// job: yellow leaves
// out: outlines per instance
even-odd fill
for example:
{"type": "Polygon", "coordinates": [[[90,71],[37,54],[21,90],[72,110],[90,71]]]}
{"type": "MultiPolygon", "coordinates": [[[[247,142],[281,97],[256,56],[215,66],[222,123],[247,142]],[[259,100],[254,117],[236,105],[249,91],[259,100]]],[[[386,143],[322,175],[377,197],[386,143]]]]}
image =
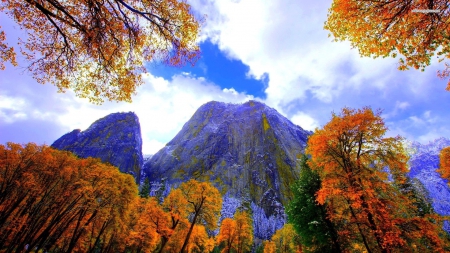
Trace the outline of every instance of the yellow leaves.
{"type": "Polygon", "coordinates": [[[432,8],[441,12],[437,15],[417,12],[412,12],[413,9],[426,10],[431,8],[426,1],[415,1],[411,2],[405,1],[368,1],[334,0],[328,14],[328,18],[323,28],[329,30],[334,37],[334,41],[349,40],[352,46],[357,48],[362,56],[371,57],[385,57],[390,56],[395,58],[399,54],[403,55],[407,61],[400,60],[398,70],[407,70],[410,66],[423,71],[426,66],[430,65],[430,59],[435,51],[442,52],[448,52],[450,48],[448,41],[448,27],[447,22],[450,17],[446,1],[434,1],[432,8]]]}
{"type": "MultiPolygon", "coordinates": [[[[160,60],[170,65],[179,66],[188,63],[194,64],[200,55],[196,40],[199,30],[199,24],[191,12],[189,5],[182,1],[134,1],[126,3],[118,0],[94,3],[89,0],[65,1],[56,8],[50,1],[41,1],[32,5],[22,2],[9,0],[1,2],[0,8],[21,27],[28,30],[29,36],[27,42],[20,46],[20,50],[31,62],[29,70],[40,83],[52,82],[61,92],[71,88],[80,97],[84,97],[97,104],[103,103],[104,99],[129,102],[137,87],[142,84],[141,74],[146,72],[143,61],[160,60]]],[[[4,69],[4,61],[16,65],[14,49],[3,43],[5,36],[1,31],[0,36],[0,69],[4,69]]]]}
{"type": "MultiPolygon", "coordinates": [[[[286,223],[281,229],[277,230],[273,236],[272,236],[271,240],[274,245],[271,245],[267,242],[268,252],[272,252],[272,247],[275,246],[276,252],[295,252],[300,249],[301,249],[301,245],[300,245],[298,236],[295,231],[293,225],[289,223],[286,223]]],[[[266,243],[264,247],[264,252],[266,252],[266,243]]]]}
{"type": "Polygon", "coordinates": [[[237,211],[234,215],[233,219],[229,218],[225,218],[222,222],[219,233],[216,240],[218,245],[224,242],[225,246],[222,252],[227,252],[231,249],[238,253],[248,252],[251,250],[253,243],[253,234],[252,221],[250,216],[247,212],[243,212],[237,211]]]}
{"type": "Polygon", "coordinates": [[[6,40],[6,36],[4,32],[4,31],[1,30],[1,25],[0,28],[0,70],[4,70],[5,68],[4,62],[10,62],[13,66],[17,66],[16,58],[16,55],[13,47],[7,47],[9,46],[3,42],[6,40]]]}
{"type": "Polygon", "coordinates": [[[448,180],[450,180],[450,147],[445,147],[447,148],[443,148],[440,152],[440,162],[439,169],[436,171],[441,174],[442,177],[448,180]]]}
{"type": "Polygon", "coordinates": [[[132,176],[120,173],[117,168],[103,164],[97,159],[79,159],[69,152],[58,151],[45,146],[39,147],[34,144],[29,144],[24,147],[16,144],[8,144],[8,148],[1,146],[0,160],[6,166],[1,168],[1,191],[0,210],[9,212],[1,212],[2,218],[7,222],[0,225],[0,235],[6,239],[4,246],[21,245],[29,244],[50,249],[58,248],[64,251],[75,249],[87,251],[93,247],[93,240],[98,237],[106,241],[114,239],[114,233],[121,233],[126,229],[125,224],[129,216],[128,206],[138,192],[132,176]],[[11,223],[25,224],[16,231],[11,231],[7,225],[11,223]],[[32,229],[20,236],[21,240],[14,240],[25,226],[32,229]],[[45,242],[51,239],[54,243],[50,245],[45,242]]]}
{"type": "Polygon", "coordinates": [[[263,243],[264,249],[263,253],[275,253],[276,251],[276,246],[274,242],[273,241],[269,241],[265,240],[263,243]]]}

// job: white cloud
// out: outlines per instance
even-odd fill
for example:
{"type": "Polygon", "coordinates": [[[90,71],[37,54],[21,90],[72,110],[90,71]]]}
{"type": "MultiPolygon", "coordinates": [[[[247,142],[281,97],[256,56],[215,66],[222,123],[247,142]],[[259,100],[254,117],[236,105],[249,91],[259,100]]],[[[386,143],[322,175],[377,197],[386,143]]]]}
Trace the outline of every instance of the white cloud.
{"type": "Polygon", "coordinates": [[[314,118],[309,115],[305,113],[300,111],[293,115],[290,120],[295,124],[302,127],[303,129],[312,131],[319,126],[318,122],[314,118]]]}
{"type": "Polygon", "coordinates": [[[25,99],[18,97],[2,95],[0,95],[0,120],[1,120],[6,123],[11,123],[22,120],[26,119],[28,117],[24,108],[26,108],[27,104],[25,99]]]}
{"type": "MultiPolygon", "coordinates": [[[[214,1],[202,0],[190,0],[189,2],[198,13],[207,15],[205,25],[202,29],[202,40],[210,39],[230,58],[240,60],[249,67],[249,75],[259,80],[266,72],[270,80],[266,89],[267,97],[266,104],[282,111],[292,101],[306,101],[311,96],[323,103],[333,104],[339,96],[354,90],[364,92],[369,86],[378,89],[380,98],[386,96],[390,91],[389,87],[397,85],[392,81],[399,72],[397,68],[397,59],[388,58],[384,59],[361,58],[356,48],[352,50],[349,42],[331,42],[332,38],[328,38],[328,32],[322,28],[327,16],[327,11],[331,5],[331,1],[300,1],[282,0],[278,1],[244,0],[239,1],[221,0],[214,1]]],[[[420,72],[412,70],[409,74],[411,82],[422,81],[410,87],[407,83],[403,85],[408,89],[420,90],[427,82],[423,79],[417,79],[418,76],[426,77],[420,72]]]]}

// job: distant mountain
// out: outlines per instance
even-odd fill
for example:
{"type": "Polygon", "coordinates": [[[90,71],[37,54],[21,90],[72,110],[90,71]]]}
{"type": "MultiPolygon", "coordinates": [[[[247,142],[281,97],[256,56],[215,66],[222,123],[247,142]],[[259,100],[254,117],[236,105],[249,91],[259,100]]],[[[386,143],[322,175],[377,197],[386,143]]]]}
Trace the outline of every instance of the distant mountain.
{"type": "Polygon", "coordinates": [[[154,184],[154,193],[164,184],[166,189],[193,178],[204,181],[211,181],[225,195],[224,202],[223,218],[232,215],[238,207],[252,209],[254,216],[255,233],[258,237],[266,239],[285,223],[284,205],[288,203],[291,197],[290,187],[298,177],[297,159],[304,151],[308,137],[311,133],[294,124],[275,110],[257,101],[250,101],[243,104],[229,104],[212,101],[200,107],[177,135],[162,149],[151,157],[144,165],[143,175],[149,178],[154,184]]]}
{"type": "Polygon", "coordinates": [[[104,162],[108,162],[117,167],[123,172],[131,174],[135,177],[136,181],[140,183],[140,173],[143,163],[142,146],[141,131],[138,117],[132,112],[126,113],[114,113],[109,115],[94,122],[89,128],[84,131],[77,129],[64,135],[54,142],[51,146],[57,149],[70,151],[83,158],[90,157],[100,158],[104,162]]]}
{"type": "MultiPolygon", "coordinates": [[[[439,173],[435,172],[439,167],[439,154],[441,149],[450,145],[450,139],[441,138],[427,144],[421,144],[415,141],[412,145],[413,150],[414,150],[410,160],[410,169],[409,176],[413,178],[417,178],[425,187],[429,194],[429,196],[433,201],[432,205],[436,212],[441,215],[450,215],[450,189],[447,184],[447,180],[441,178],[439,173]]],[[[447,231],[450,231],[450,226],[447,225],[447,231]]]]}

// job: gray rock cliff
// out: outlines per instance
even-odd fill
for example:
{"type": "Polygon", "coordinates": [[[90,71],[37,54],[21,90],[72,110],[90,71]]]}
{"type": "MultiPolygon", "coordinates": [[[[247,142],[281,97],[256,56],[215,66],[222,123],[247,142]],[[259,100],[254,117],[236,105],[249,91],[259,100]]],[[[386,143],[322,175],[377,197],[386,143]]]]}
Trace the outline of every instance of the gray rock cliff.
{"type": "Polygon", "coordinates": [[[141,131],[138,117],[132,112],[126,113],[114,113],[109,115],[94,122],[89,128],[84,131],[77,129],[64,135],[54,142],[51,146],[57,149],[70,151],[83,158],[91,157],[100,158],[103,162],[107,162],[117,167],[123,172],[132,174],[138,183],[140,179],[140,172],[143,165],[142,146],[141,131]]]}

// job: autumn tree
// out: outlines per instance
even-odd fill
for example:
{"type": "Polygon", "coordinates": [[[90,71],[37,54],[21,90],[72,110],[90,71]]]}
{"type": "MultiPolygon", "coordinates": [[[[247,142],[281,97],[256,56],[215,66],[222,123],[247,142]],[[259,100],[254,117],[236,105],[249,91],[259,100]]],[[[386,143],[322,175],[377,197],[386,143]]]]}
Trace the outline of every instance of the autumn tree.
{"type": "Polygon", "coordinates": [[[161,243],[161,237],[172,232],[169,228],[169,218],[167,213],[163,211],[161,207],[154,198],[144,198],[140,197],[135,199],[135,201],[131,207],[133,211],[132,216],[128,225],[129,230],[125,237],[126,246],[125,251],[128,252],[154,252],[161,243]]]}
{"type": "Polygon", "coordinates": [[[170,229],[170,233],[162,233],[160,234],[162,238],[161,245],[158,252],[163,252],[165,246],[169,240],[171,236],[175,233],[177,228],[180,223],[188,223],[187,219],[188,215],[188,203],[186,197],[182,193],[180,189],[173,189],[169,194],[164,200],[162,207],[168,215],[169,220],[168,223],[168,228],[170,229]]]}
{"type": "Polygon", "coordinates": [[[298,235],[296,233],[292,224],[286,223],[281,229],[277,230],[273,236],[272,237],[271,241],[274,242],[276,248],[276,252],[281,253],[295,253],[301,246],[300,244],[298,235]]]}
{"type": "Polygon", "coordinates": [[[397,186],[406,182],[407,163],[408,157],[404,150],[400,137],[384,137],[386,128],[379,112],[375,113],[369,108],[365,108],[357,110],[344,108],[340,115],[333,114],[331,121],[321,129],[317,129],[308,141],[307,153],[312,156],[309,164],[312,169],[318,172],[322,182],[321,189],[317,192],[316,199],[319,204],[326,204],[328,216],[339,229],[339,240],[350,250],[373,252],[387,252],[399,250],[414,252],[418,249],[431,249],[435,252],[444,252],[445,241],[441,236],[442,232],[439,217],[435,216],[420,217],[415,215],[415,206],[409,198],[401,193],[397,186]]]}
{"type": "Polygon", "coordinates": [[[272,241],[265,240],[263,243],[264,250],[262,251],[265,253],[276,253],[276,246],[274,242],[272,241]]]}
{"type": "Polygon", "coordinates": [[[208,230],[213,230],[216,228],[222,205],[222,197],[218,190],[209,183],[207,182],[200,182],[192,179],[181,184],[179,188],[188,203],[187,208],[191,224],[180,252],[186,252],[188,243],[195,225],[198,224],[204,224],[208,230]]]}
{"type": "Polygon", "coordinates": [[[439,169],[436,171],[440,173],[443,178],[449,180],[450,183],[450,147],[446,147],[446,148],[441,149],[439,159],[440,157],[440,162],[439,169]]]}
{"type": "MultiPolygon", "coordinates": [[[[450,16],[448,7],[449,1],[445,0],[391,1],[384,1],[368,0],[364,1],[342,0],[334,0],[329,10],[328,19],[325,24],[325,29],[329,30],[334,37],[336,41],[350,41],[352,46],[358,49],[361,56],[374,57],[395,57],[401,54],[399,69],[404,71],[410,67],[423,70],[430,64],[431,57],[435,54],[442,57],[439,61],[450,58],[450,27],[448,23],[450,16]]],[[[445,69],[437,75],[444,79],[450,75],[450,65],[445,62],[445,69]]],[[[446,89],[450,91],[450,80],[446,89]]]]}
{"type": "MultiPolygon", "coordinates": [[[[68,1],[46,0],[28,0],[24,1],[6,0],[0,2],[0,10],[16,22],[20,27],[28,32],[27,41],[20,41],[18,47],[30,63],[28,69],[39,83],[50,82],[57,86],[61,93],[71,88],[78,97],[88,98],[93,103],[102,103],[104,99],[131,102],[131,95],[135,93],[136,87],[142,84],[141,74],[146,72],[144,65],[146,61],[160,60],[168,65],[179,66],[189,62],[193,64],[199,56],[199,49],[196,42],[199,31],[199,23],[193,15],[189,5],[183,0],[166,0],[162,1],[142,0],[112,0],[108,1],[86,0],[68,1]]],[[[16,65],[14,47],[7,45],[5,32],[0,30],[0,69],[5,69],[5,61],[16,65]]]]}
{"type": "Polygon", "coordinates": [[[340,246],[338,240],[337,230],[335,226],[327,216],[326,205],[322,205],[316,202],[316,193],[321,189],[321,181],[318,173],[310,168],[307,163],[308,159],[307,155],[302,155],[299,162],[300,168],[300,173],[299,178],[292,187],[292,191],[294,196],[292,201],[288,205],[286,209],[288,220],[293,226],[299,237],[301,244],[311,252],[341,252],[340,246]]]}
{"type": "Polygon", "coordinates": [[[236,252],[239,253],[250,252],[251,249],[253,244],[253,224],[252,219],[249,213],[245,211],[237,211],[234,215],[234,219],[236,223],[236,234],[237,240],[235,241],[236,245],[236,252]]]}
{"type": "Polygon", "coordinates": [[[224,219],[223,219],[221,224],[219,233],[217,237],[217,244],[219,245],[223,243],[225,247],[223,248],[222,252],[231,253],[232,249],[236,247],[234,247],[235,242],[237,239],[236,230],[237,230],[236,226],[236,222],[234,219],[230,218],[226,218],[224,219]]]}

